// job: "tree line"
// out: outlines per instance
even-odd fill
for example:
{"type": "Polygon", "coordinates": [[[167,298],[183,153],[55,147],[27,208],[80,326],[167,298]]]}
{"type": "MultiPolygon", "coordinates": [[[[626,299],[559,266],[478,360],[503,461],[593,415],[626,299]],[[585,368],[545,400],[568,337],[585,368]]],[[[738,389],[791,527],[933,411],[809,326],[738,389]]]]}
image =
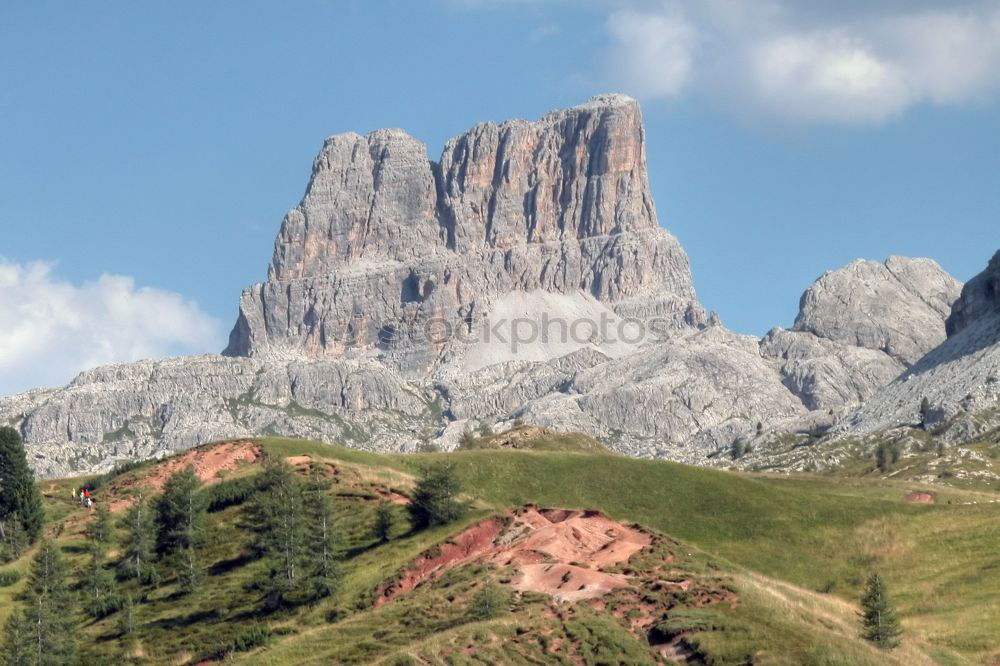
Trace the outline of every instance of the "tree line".
{"type": "MultiPolygon", "coordinates": [[[[0,665],[72,664],[76,659],[75,628],[79,609],[94,620],[117,614],[118,637],[126,639],[136,631],[136,598],[123,592],[125,581],[153,587],[174,582],[180,595],[195,592],[207,573],[202,551],[206,539],[204,523],[207,511],[243,503],[239,522],[249,536],[245,547],[252,558],[264,561],[249,590],[258,593],[262,612],[316,601],[334,594],[341,576],[340,557],[342,545],[329,488],[330,482],[316,469],[303,476],[281,459],[266,459],[262,473],[204,489],[193,467],[180,470],[167,479],[160,494],[151,496],[142,488],[133,496],[133,504],[116,523],[104,502],[99,502],[85,532],[85,563],[74,572],[54,541],[43,539],[44,507],[18,431],[0,428],[0,475],[5,491],[0,497],[0,538],[5,559],[13,561],[38,542],[24,591],[18,596],[22,606],[9,617],[0,654],[0,665]],[[118,557],[111,562],[107,552],[117,544],[118,557]]],[[[408,507],[411,529],[418,530],[456,520],[466,509],[457,499],[460,487],[450,467],[432,467],[423,471],[408,507]]],[[[390,540],[398,527],[392,505],[384,501],[377,506],[370,534],[379,544],[390,540]]]]}

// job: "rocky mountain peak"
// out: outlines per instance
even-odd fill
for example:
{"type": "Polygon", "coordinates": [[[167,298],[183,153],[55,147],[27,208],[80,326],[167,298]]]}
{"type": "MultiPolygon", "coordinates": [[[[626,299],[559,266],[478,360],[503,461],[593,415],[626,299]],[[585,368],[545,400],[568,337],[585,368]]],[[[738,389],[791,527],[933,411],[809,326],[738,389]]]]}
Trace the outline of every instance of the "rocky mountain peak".
{"type": "Polygon", "coordinates": [[[882,351],[906,366],[910,366],[945,339],[944,322],[961,290],[961,284],[930,259],[892,256],[883,262],[858,260],[838,270],[827,272],[805,291],[800,302],[800,310],[793,327],[793,331],[808,332],[825,339],[863,348],[882,351]]]}
{"type": "Polygon", "coordinates": [[[647,178],[644,128],[638,102],[622,95],[600,95],[579,106],[546,114],[541,120],[483,123],[448,141],[437,163],[428,159],[425,146],[399,129],[377,130],[364,136],[352,133],[329,136],[315,161],[305,197],[282,221],[266,282],[246,289],[226,354],[244,356],[279,353],[318,357],[370,351],[403,371],[427,371],[441,364],[448,346],[413,342],[413,333],[433,320],[464,327],[488,314],[495,301],[512,292],[544,292],[592,297],[622,317],[667,319],[670,328],[702,327],[707,318],[696,300],[688,260],[676,239],[659,226],[647,178]]]}

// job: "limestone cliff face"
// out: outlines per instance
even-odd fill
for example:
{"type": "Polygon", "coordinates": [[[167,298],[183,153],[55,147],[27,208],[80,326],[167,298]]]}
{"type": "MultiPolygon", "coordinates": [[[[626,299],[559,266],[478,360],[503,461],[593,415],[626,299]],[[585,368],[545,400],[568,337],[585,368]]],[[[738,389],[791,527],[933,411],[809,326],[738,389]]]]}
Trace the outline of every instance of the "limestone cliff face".
{"type": "Polygon", "coordinates": [[[962,290],[960,298],[956,301],[946,324],[949,337],[956,335],[978,320],[1000,311],[1000,250],[992,258],[988,265],[986,270],[968,282],[962,290]]]}
{"type": "Polygon", "coordinates": [[[678,330],[705,325],[707,320],[696,300],[688,260],[676,239],[659,226],[648,185],[643,124],[637,102],[624,96],[606,94],[572,109],[552,112],[537,122],[484,123],[449,141],[438,163],[428,160],[424,146],[400,130],[380,130],[365,136],[346,134],[329,138],[314,163],[312,177],[302,202],[284,218],[266,282],[245,289],[226,355],[298,354],[312,357],[339,356],[347,351],[376,353],[384,362],[413,376],[433,370],[449,355],[449,343],[416,341],[431,320],[469,329],[488,312],[495,300],[513,291],[573,294],[583,291],[624,317],[661,318],[678,330]]]}

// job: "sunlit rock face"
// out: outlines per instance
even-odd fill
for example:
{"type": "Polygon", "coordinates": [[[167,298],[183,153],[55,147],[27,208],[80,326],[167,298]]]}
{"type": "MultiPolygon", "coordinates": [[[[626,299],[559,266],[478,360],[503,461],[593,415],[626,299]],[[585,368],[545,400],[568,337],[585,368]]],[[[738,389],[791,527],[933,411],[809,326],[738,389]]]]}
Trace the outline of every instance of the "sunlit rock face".
{"type": "Polygon", "coordinates": [[[321,357],[368,351],[409,376],[426,376],[464,351],[453,340],[429,339],[424,333],[430,324],[471,331],[488,317],[495,303],[513,291],[589,296],[624,318],[658,319],[665,331],[703,327],[708,320],[696,300],[688,260],[678,241],[658,224],[647,178],[644,131],[638,103],[624,96],[606,94],[575,108],[553,112],[536,122],[483,123],[448,142],[438,162],[429,161],[424,145],[399,130],[379,130],[366,136],[348,133],[328,138],[316,160],[304,200],[283,219],[266,282],[248,288],[241,297],[239,318],[225,353],[232,356],[289,355],[321,357]]]}

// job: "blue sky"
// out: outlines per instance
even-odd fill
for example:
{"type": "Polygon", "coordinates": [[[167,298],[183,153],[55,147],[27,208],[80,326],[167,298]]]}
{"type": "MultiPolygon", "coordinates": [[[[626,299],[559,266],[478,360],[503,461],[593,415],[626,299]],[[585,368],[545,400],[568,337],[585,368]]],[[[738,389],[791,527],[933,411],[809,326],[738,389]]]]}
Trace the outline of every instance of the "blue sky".
{"type": "Polygon", "coordinates": [[[761,334],[774,325],[791,326],[802,290],[818,275],[860,257],[882,259],[891,254],[932,257],[962,281],[977,273],[1000,244],[1000,108],[1000,2],[981,0],[946,2],[887,0],[881,3],[760,0],[752,4],[731,0],[487,0],[242,2],[3,3],[0,19],[0,306],[0,393],[65,382],[86,365],[153,355],[219,351],[234,319],[240,289],[263,278],[281,217],[299,201],[323,136],[397,126],[426,142],[433,159],[447,138],[482,120],[535,117],[605,91],[623,91],[643,101],[651,183],[662,224],[678,237],[690,256],[700,300],[736,331],[761,334]]]}

